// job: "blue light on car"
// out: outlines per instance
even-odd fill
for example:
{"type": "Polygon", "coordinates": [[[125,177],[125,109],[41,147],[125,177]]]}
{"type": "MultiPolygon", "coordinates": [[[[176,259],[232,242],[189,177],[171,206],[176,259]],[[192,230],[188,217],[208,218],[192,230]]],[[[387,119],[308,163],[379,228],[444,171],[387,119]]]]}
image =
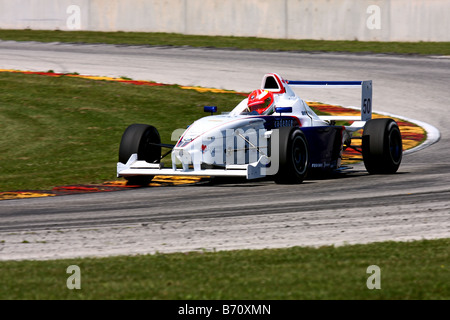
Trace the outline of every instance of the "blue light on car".
{"type": "Polygon", "coordinates": [[[276,107],[275,109],[275,113],[276,112],[281,114],[282,113],[292,113],[292,107],[276,107]]]}
{"type": "Polygon", "coordinates": [[[217,106],[204,106],[204,112],[210,112],[212,114],[216,112],[217,112],[217,106]]]}

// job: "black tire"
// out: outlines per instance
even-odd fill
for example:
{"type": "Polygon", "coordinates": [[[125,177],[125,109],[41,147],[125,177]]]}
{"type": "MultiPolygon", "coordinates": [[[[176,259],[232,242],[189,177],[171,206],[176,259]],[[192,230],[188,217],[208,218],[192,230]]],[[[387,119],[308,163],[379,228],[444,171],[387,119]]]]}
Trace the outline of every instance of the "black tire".
{"type": "MultiPolygon", "coordinates": [[[[131,124],[125,131],[122,136],[119,149],[119,162],[126,163],[132,154],[136,153],[138,157],[138,160],[142,160],[151,163],[159,163],[161,156],[161,146],[155,145],[161,143],[160,135],[156,128],[152,126],[143,124],[131,124]]],[[[126,178],[129,184],[144,185],[148,184],[153,178],[153,176],[131,176],[126,178]]]]}
{"type": "Polygon", "coordinates": [[[367,171],[371,174],[391,174],[396,173],[402,160],[403,150],[401,133],[397,123],[392,119],[386,118],[370,120],[366,123],[363,130],[362,147],[363,160],[367,171]]]}
{"type": "Polygon", "coordinates": [[[283,127],[279,129],[279,168],[277,173],[274,177],[274,181],[279,184],[297,184],[302,183],[306,176],[309,168],[309,153],[308,144],[305,136],[299,128],[283,127]]]}

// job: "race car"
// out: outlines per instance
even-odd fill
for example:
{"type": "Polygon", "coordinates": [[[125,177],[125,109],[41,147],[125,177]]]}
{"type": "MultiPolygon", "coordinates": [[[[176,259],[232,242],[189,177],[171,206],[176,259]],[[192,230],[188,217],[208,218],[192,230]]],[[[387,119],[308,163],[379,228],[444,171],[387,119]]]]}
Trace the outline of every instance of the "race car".
{"type": "Polygon", "coordinates": [[[205,106],[204,111],[212,114],[201,118],[183,130],[175,145],[161,143],[159,132],[154,126],[146,124],[132,124],[124,131],[119,148],[119,161],[117,165],[117,176],[126,178],[130,184],[148,184],[155,175],[226,177],[244,177],[248,179],[269,178],[278,183],[301,183],[310,174],[319,172],[326,173],[342,169],[342,156],[345,149],[352,148],[360,152],[366,169],[371,174],[392,174],[398,171],[402,158],[402,139],[398,125],[393,119],[387,118],[372,119],[372,81],[298,81],[286,80],[276,73],[264,74],[260,89],[254,90],[230,112],[214,115],[217,111],[217,106],[205,106]],[[319,116],[294,92],[293,87],[303,87],[338,88],[361,87],[361,108],[359,116],[319,116]],[[165,167],[162,160],[171,154],[171,167],[165,167]],[[354,139],[363,139],[357,148],[351,144],[354,139]],[[347,121],[345,125],[335,125],[340,121],[347,121]],[[362,134],[356,134],[361,128],[362,134]],[[163,148],[169,150],[163,154],[163,148]]]}

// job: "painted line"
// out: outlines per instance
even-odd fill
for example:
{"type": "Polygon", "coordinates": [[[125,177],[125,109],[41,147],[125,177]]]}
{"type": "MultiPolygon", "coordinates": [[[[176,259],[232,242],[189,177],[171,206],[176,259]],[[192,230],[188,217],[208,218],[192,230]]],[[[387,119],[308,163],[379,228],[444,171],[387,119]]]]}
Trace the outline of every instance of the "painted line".
{"type": "MultiPolygon", "coordinates": [[[[438,129],[426,123],[416,120],[384,112],[373,112],[373,118],[389,117],[394,119],[398,124],[402,136],[404,155],[419,151],[437,142],[440,138],[440,133],[438,129]]],[[[317,102],[307,102],[309,106],[330,114],[345,116],[360,116],[360,108],[352,106],[346,107],[330,104],[325,104],[317,102]]],[[[351,159],[342,162],[344,164],[352,162],[351,158],[356,157],[360,158],[362,155],[353,150],[349,149],[344,151],[343,157],[351,159]]],[[[360,141],[354,141],[354,146],[360,146],[360,141]]]]}
{"type": "MultiPolygon", "coordinates": [[[[440,140],[441,135],[439,130],[435,127],[425,122],[418,120],[385,112],[378,111],[374,111],[375,114],[390,117],[396,119],[402,120],[413,124],[419,128],[423,129],[426,135],[425,140],[420,143],[404,148],[404,154],[410,154],[426,148],[436,143],[440,140]]],[[[355,110],[360,110],[360,108],[353,106],[348,106],[347,108],[355,110]]],[[[404,138],[403,133],[407,130],[403,127],[402,138],[404,138]]]]}
{"type": "MultiPolygon", "coordinates": [[[[0,200],[7,200],[31,198],[57,196],[78,194],[120,191],[127,189],[140,188],[143,186],[135,185],[128,185],[126,180],[118,180],[116,181],[108,181],[101,184],[96,184],[57,186],[50,190],[36,190],[16,191],[0,192],[0,200]]],[[[155,176],[148,187],[154,187],[173,186],[195,184],[204,180],[204,178],[196,177],[179,177],[155,176]]]]}
{"type": "Polygon", "coordinates": [[[13,191],[9,192],[1,192],[0,195],[0,200],[4,200],[21,199],[29,198],[44,197],[55,196],[55,194],[46,192],[46,191],[13,191]]]}
{"type": "Polygon", "coordinates": [[[94,80],[99,80],[116,82],[132,84],[136,85],[159,86],[176,86],[182,89],[189,90],[194,90],[200,92],[226,93],[233,93],[241,95],[247,95],[247,93],[243,93],[230,90],[226,90],[213,88],[200,87],[190,86],[183,86],[177,85],[167,84],[144,80],[134,80],[126,78],[118,78],[102,76],[83,75],[71,73],[65,73],[43,72],[30,71],[7,69],[0,69],[0,72],[30,74],[48,76],[57,77],[61,77],[65,76],[79,78],[94,80]]]}

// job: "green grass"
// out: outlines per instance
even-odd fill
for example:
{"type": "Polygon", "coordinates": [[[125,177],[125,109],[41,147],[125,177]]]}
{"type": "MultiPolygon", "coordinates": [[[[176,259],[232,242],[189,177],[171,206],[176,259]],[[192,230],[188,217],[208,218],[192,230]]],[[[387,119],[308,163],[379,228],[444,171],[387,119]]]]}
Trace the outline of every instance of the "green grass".
{"type": "Polygon", "coordinates": [[[15,73],[0,73],[0,166],[1,170],[0,191],[27,190],[47,190],[52,187],[65,184],[96,183],[116,179],[116,168],[120,139],[127,126],[133,123],[144,123],[156,126],[164,143],[174,143],[171,139],[171,133],[178,128],[185,128],[195,120],[206,115],[203,111],[203,105],[218,105],[219,112],[229,110],[244,98],[240,95],[232,93],[202,93],[192,90],[184,90],[176,86],[154,87],[76,78],[67,76],[53,77],[15,73]]]}
{"type": "Polygon", "coordinates": [[[211,47],[265,50],[296,51],[352,52],[385,53],[410,54],[433,55],[450,55],[450,42],[380,42],[344,41],[305,40],[246,37],[185,35],[172,33],[119,32],[70,31],[21,30],[0,30],[0,39],[5,40],[30,41],[53,42],[101,43],[114,44],[153,45],[176,46],[211,47]]]}
{"type": "Polygon", "coordinates": [[[230,299],[272,299],[279,300],[302,299],[358,299],[415,300],[442,299],[447,301],[450,297],[450,239],[401,242],[389,242],[337,247],[306,248],[296,247],[286,249],[246,250],[215,252],[201,252],[61,260],[51,261],[0,261],[0,299],[166,299],[170,300],[187,299],[225,300],[230,299]],[[65,284],[69,275],[65,272],[70,265],[79,265],[81,278],[81,289],[69,290],[65,284]],[[372,274],[366,271],[371,264],[380,267],[380,289],[368,289],[367,280],[372,274]]]}

